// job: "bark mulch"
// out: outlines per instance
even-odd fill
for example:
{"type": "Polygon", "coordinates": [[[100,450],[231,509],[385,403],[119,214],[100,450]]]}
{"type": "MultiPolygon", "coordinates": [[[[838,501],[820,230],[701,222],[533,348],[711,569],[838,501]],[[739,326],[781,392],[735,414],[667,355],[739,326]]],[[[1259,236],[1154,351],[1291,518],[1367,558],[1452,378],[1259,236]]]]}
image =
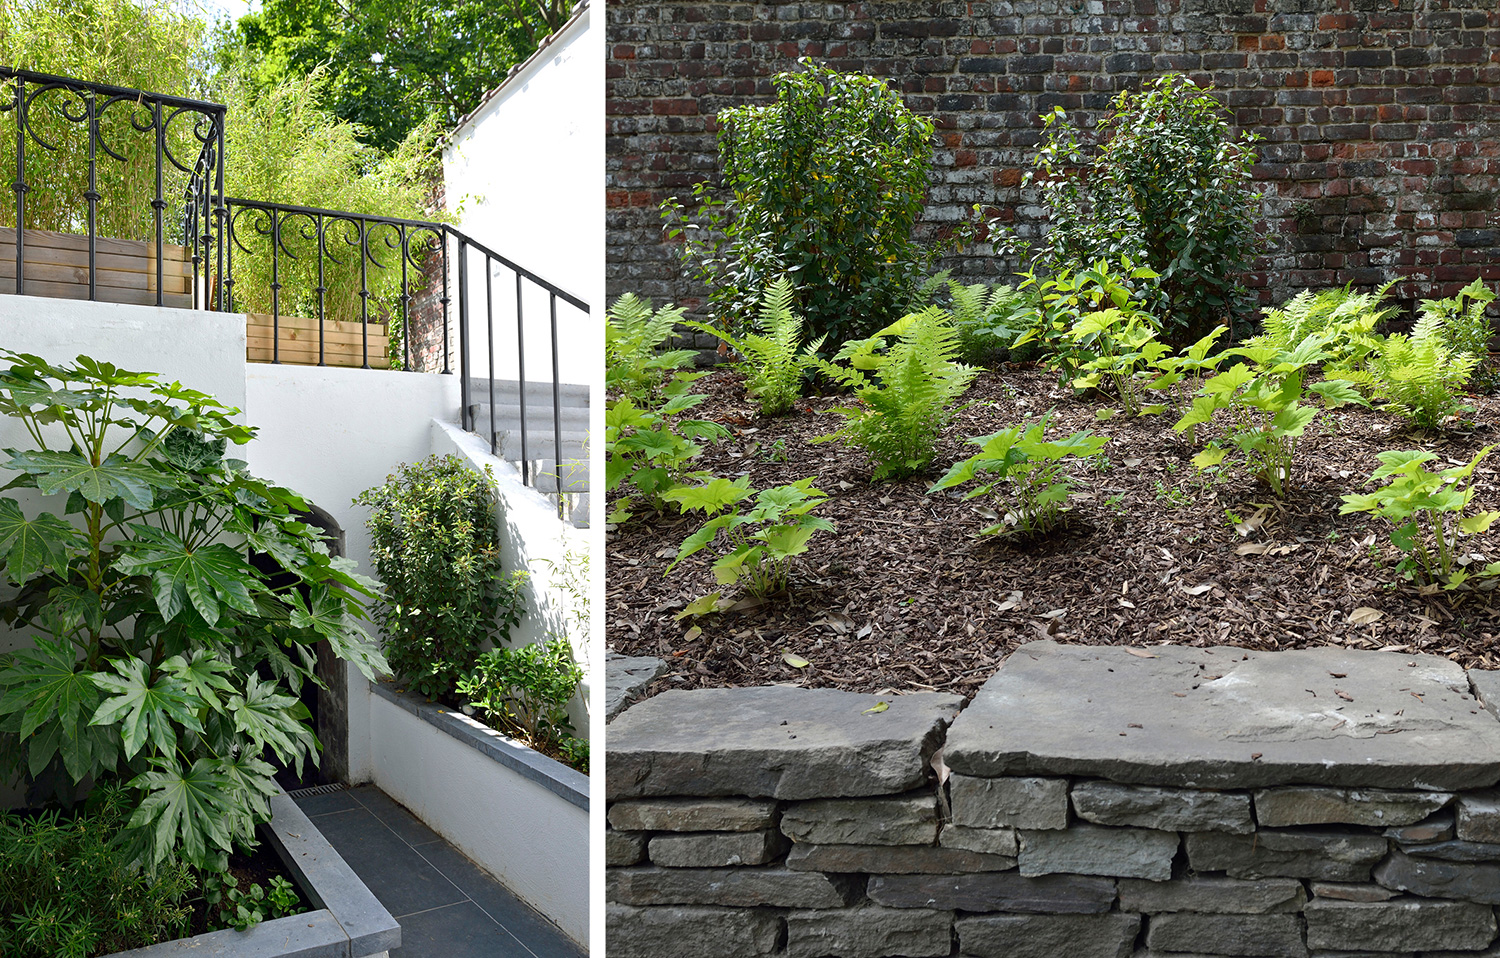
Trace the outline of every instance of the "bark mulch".
{"type": "MultiPolygon", "coordinates": [[[[1437,434],[1414,434],[1393,416],[1351,406],[1322,414],[1300,446],[1293,488],[1282,502],[1239,473],[1218,479],[1197,472],[1190,460],[1196,451],[1171,430],[1175,415],[1097,420],[1101,397],[1075,397],[1044,369],[1008,367],[979,376],[946,434],[930,476],[871,485],[868,459],[839,443],[809,444],[843,421],[830,410],[848,397],[805,398],[792,416],[759,418],[736,372],[719,370],[695,383],[709,398],[693,413],[728,425],[736,435],[707,449],[700,466],[727,478],[748,473],[756,490],[811,475],[831,499],[818,511],[837,523],[837,533],[818,533],[795,565],[789,593],[698,618],[674,619],[687,603],[714,590],[712,547],[681,563],[669,578],[662,573],[700,518],[641,513],[607,534],[607,638],[615,652],[664,657],[672,669],[649,690],[784,683],[870,692],[938,690],[972,694],[1017,645],[1041,638],[1088,645],[1228,645],[1264,650],[1331,646],[1440,654],[1469,667],[1499,668],[1500,599],[1495,592],[1425,595],[1397,574],[1389,524],[1365,514],[1339,516],[1340,495],[1360,490],[1386,448],[1424,448],[1456,464],[1498,439],[1500,397],[1470,397],[1468,423],[1437,434]],[[1077,483],[1069,526],[1041,542],[1015,544],[972,536],[988,522],[954,494],[925,492],[949,464],[974,452],[965,442],[1051,410],[1058,430],[1091,429],[1110,438],[1099,465],[1072,468],[1077,483]],[[798,670],[782,660],[786,651],[811,663],[798,670]]],[[[1499,450],[1476,471],[1474,508],[1500,509],[1499,450]]],[[[1499,533],[1465,539],[1469,551],[1500,559],[1499,533]]]]}

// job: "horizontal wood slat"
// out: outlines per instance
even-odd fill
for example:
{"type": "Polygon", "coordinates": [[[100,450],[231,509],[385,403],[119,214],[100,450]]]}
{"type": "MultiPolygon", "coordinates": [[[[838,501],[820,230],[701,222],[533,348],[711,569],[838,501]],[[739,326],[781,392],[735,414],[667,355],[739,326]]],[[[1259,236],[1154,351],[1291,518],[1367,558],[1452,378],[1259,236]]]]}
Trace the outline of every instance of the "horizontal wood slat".
{"type": "MultiPolygon", "coordinates": [[[[24,235],[24,292],[28,294],[71,299],[89,299],[88,237],[28,229],[24,235]]],[[[95,263],[96,297],[99,301],[139,305],[156,304],[156,251],[154,242],[97,237],[95,263]]],[[[192,308],[192,267],[185,248],[172,244],[163,244],[163,305],[184,308],[192,308]]],[[[0,228],[0,290],[13,291],[16,266],[15,228],[0,228]]]]}
{"type": "MultiPolygon", "coordinates": [[[[319,338],[317,320],[303,317],[279,316],[276,339],[279,344],[276,356],[282,364],[315,365],[319,360],[319,338]]],[[[365,351],[361,339],[361,323],[329,321],[323,323],[323,363],[331,366],[358,367],[364,364],[365,351]]],[[[247,360],[254,362],[273,362],[273,335],[272,318],[269,314],[247,313],[247,360]]],[[[370,323],[368,329],[368,346],[369,366],[376,368],[389,368],[387,354],[388,335],[386,324],[370,323]]]]}

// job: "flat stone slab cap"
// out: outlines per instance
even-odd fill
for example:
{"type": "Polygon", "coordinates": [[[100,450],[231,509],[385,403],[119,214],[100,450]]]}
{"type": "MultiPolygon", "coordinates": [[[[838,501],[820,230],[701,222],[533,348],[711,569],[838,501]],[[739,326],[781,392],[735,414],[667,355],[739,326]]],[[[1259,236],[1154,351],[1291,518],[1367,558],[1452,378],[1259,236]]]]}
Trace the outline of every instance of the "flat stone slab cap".
{"type": "Polygon", "coordinates": [[[605,719],[607,723],[611,721],[652,682],[668,670],[668,665],[663,659],[641,656],[626,656],[613,652],[606,653],[605,719]]]}
{"type": "Polygon", "coordinates": [[[1124,783],[1221,788],[1298,784],[1451,790],[1490,786],[1500,780],[1500,723],[1475,700],[1462,667],[1440,657],[1325,648],[1271,652],[1226,648],[1151,647],[1147,658],[1120,647],[1070,646],[1044,641],[1026,644],[1011,654],[950,729],[943,759],[953,772],[979,776],[1057,774],[1096,776],[1124,783]]]}
{"type": "Polygon", "coordinates": [[[962,696],[935,693],[877,696],[837,690],[771,686],[751,688],[666,691],[625,711],[610,726],[606,770],[606,793],[609,800],[653,796],[731,796],[801,799],[881,795],[908,791],[923,782],[930,758],[941,741],[944,729],[963,705],[962,696]],[[869,712],[881,702],[888,703],[883,711],[869,712]]]}

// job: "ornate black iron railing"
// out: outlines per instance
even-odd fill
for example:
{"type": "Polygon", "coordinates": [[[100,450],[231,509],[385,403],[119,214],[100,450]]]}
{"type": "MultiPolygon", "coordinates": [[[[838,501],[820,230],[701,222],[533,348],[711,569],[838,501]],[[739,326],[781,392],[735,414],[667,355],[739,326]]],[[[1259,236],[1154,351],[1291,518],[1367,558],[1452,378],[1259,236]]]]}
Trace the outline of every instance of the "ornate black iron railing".
{"type": "MultiPolygon", "coordinates": [[[[589,304],[447,224],[229,197],[225,195],[225,106],[0,66],[0,123],[14,123],[14,151],[0,154],[14,194],[14,293],[245,312],[264,361],[376,366],[452,374],[455,335],[464,429],[478,431],[477,410],[487,399],[489,448],[499,454],[500,434],[515,431],[520,444],[505,455],[519,463],[525,481],[534,485],[550,459],[561,492],[564,442],[558,303],[589,315],[589,304]],[[546,345],[550,346],[551,404],[537,401],[529,386],[545,386],[545,375],[528,382],[526,344],[540,297],[545,297],[546,345]],[[496,382],[515,395],[516,430],[499,428],[496,382]],[[497,342],[513,317],[512,379],[499,377],[497,342]],[[551,435],[539,440],[531,422],[538,405],[551,405],[551,435]],[[514,280],[514,304],[497,312],[496,278],[514,280]],[[483,271],[483,309],[477,305],[476,269],[483,271]],[[46,251],[27,250],[41,242],[52,244],[46,251]],[[537,453],[550,439],[552,456],[537,453]]],[[[8,252],[0,235],[0,261],[9,262],[8,252]]]]}

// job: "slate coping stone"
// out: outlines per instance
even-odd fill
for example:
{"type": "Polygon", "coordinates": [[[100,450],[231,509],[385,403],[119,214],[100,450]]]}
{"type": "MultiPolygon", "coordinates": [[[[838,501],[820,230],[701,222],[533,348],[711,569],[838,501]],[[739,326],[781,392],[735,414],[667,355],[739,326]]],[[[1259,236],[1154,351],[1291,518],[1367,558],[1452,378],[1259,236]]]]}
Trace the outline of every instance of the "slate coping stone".
{"type": "Polygon", "coordinates": [[[621,712],[656,679],[665,674],[669,667],[665,661],[659,658],[643,656],[627,656],[612,652],[606,652],[605,721],[610,722],[621,712]]]}
{"type": "Polygon", "coordinates": [[[772,686],[751,688],[666,691],[625,711],[610,726],[606,773],[606,799],[666,796],[736,796],[756,798],[803,799],[882,795],[908,791],[924,782],[930,758],[942,741],[944,729],[963,705],[962,696],[935,693],[877,696],[836,690],[772,686]],[[888,703],[883,711],[868,712],[880,702],[888,703]]]}
{"type": "Polygon", "coordinates": [[[1057,775],[1094,776],[1125,783],[1208,788],[1247,788],[1286,784],[1383,787],[1446,791],[1487,787],[1500,781],[1500,722],[1478,705],[1462,668],[1443,657],[1328,648],[1264,652],[1233,648],[1150,647],[1148,659],[1120,647],[1073,646],[1044,641],[1025,644],[1011,654],[952,725],[943,757],[952,772],[976,776],[1057,775]]]}

